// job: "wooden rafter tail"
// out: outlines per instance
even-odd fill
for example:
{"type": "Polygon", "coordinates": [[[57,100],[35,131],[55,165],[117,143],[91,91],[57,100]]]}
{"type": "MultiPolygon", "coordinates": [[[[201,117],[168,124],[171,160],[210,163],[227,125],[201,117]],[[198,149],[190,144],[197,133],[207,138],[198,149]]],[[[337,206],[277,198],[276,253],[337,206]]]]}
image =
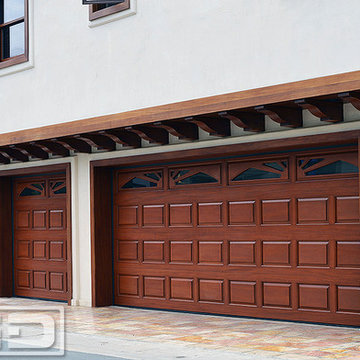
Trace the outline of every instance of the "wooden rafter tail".
{"type": "Polygon", "coordinates": [[[117,143],[122,145],[131,147],[136,148],[140,148],[141,146],[141,138],[136,134],[132,132],[121,129],[110,129],[112,130],[108,130],[100,131],[99,133],[110,138],[117,143]]]}
{"type": "Polygon", "coordinates": [[[230,121],[221,117],[217,115],[198,116],[192,117],[188,117],[183,120],[193,123],[206,132],[213,136],[226,137],[231,135],[230,128],[230,121]]]}
{"type": "Polygon", "coordinates": [[[219,112],[218,115],[229,120],[237,126],[241,128],[245,131],[256,132],[261,132],[265,131],[265,115],[261,113],[250,112],[244,111],[237,111],[229,111],[219,112]]]}
{"type": "Polygon", "coordinates": [[[92,147],[86,142],[80,139],[79,139],[72,137],[64,137],[66,138],[53,139],[51,140],[64,146],[69,150],[75,151],[81,153],[91,153],[92,151],[92,147]]]}
{"type": "Polygon", "coordinates": [[[265,115],[269,116],[270,119],[277,123],[281,126],[285,126],[293,128],[297,128],[303,126],[302,111],[300,108],[293,107],[289,107],[277,105],[269,105],[263,106],[257,106],[253,109],[265,115]]]}
{"type": "Polygon", "coordinates": [[[6,154],[12,159],[16,161],[24,162],[28,162],[29,161],[29,157],[25,152],[15,148],[12,144],[11,146],[7,147],[2,147],[0,150],[2,152],[6,154]]]}
{"type": "Polygon", "coordinates": [[[31,144],[35,145],[43,149],[43,150],[53,154],[54,155],[58,155],[64,157],[66,157],[70,155],[70,151],[64,146],[58,143],[48,140],[45,140],[41,141],[37,141],[31,144]]]}
{"type": "Polygon", "coordinates": [[[337,122],[341,122],[344,120],[343,109],[343,103],[341,102],[311,99],[299,99],[294,102],[301,108],[307,110],[322,121],[333,122],[331,123],[337,122]]]}
{"type": "Polygon", "coordinates": [[[344,103],[351,103],[356,109],[360,111],[360,92],[346,92],[338,94],[338,97],[343,100],[344,103]]]}
{"type": "Polygon", "coordinates": [[[153,126],[137,125],[133,125],[135,126],[126,127],[125,130],[133,132],[139,136],[143,139],[150,142],[151,143],[157,143],[163,145],[168,144],[169,142],[169,137],[167,131],[163,129],[154,127],[153,126]]]}
{"type": "Polygon", "coordinates": [[[83,134],[76,136],[76,137],[83,140],[89,144],[99,149],[105,149],[109,151],[117,150],[116,149],[116,143],[110,138],[101,134],[83,134]]]}
{"type": "Polygon", "coordinates": [[[169,133],[174,136],[180,138],[178,139],[193,140],[198,140],[199,136],[198,135],[198,128],[196,124],[184,121],[173,121],[170,120],[168,121],[155,122],[153,125],[156,127],[164,129],[169,133]]]}
{"type": "Polygon", "coordinates": [[[0,163],[5,164],[9,164],[11,160],[10,159],[8,155],[4,152],[3,153],[0,149],[0,163]]]}
{"type": "Polygon", "coordinates": [[[49,153],[45,151],[41,148],[32,144],[28,143],[29,144],[20,144],[16,145],[16,147],[22,150],[26,151],[26,153],[32,157],[45,160],[48,159],[49,159],[49,153]]]}

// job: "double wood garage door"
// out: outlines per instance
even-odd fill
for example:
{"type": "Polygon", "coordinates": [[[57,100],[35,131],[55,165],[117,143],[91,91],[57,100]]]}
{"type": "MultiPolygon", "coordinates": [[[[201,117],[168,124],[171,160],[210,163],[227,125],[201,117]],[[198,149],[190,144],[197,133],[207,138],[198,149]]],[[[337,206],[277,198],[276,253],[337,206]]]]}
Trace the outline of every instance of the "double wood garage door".
{"type": "Polygon", "coordinates": [[[325,153],[290,155],[249,160],[209,162],[116,171],[114,181],[114,280],[115,304],[124,305],[270,318],[360,325],[360,248],[358,160],[356,152],[325,153]]]}
{"type": "Polygon", "coordinates": [[[13,190],[14,218],[14,294],[20,296],[60,300],[68,300],[69,296],[67,248],[66,200],[66,183],[64,175],[54,175],[15,179],[13,190]]]}

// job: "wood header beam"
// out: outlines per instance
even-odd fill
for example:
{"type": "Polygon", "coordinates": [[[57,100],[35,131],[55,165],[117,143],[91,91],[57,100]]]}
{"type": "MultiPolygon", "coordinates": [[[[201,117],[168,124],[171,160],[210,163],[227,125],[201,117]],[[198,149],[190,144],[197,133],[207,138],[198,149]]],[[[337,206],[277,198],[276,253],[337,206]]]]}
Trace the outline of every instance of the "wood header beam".
{"type": "Polygon", "coordinates": [[[78,133],[94,132],[106,129],[112,129],[146,123],[182,118],[204,114],[258,106],[287,101],[293,101],[299,99],[360,90],[360,71],[339,74],[266,87],[203,98],[176,103],[120,113],[95,117],[37,128],[0,134],[0,146],[68,136],[78,133]]]}

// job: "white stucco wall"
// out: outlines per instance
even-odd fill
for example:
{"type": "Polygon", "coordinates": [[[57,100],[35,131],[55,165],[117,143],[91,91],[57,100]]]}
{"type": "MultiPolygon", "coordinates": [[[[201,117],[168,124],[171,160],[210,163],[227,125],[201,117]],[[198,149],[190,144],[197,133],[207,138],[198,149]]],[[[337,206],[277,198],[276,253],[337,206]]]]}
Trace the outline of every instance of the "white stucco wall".
{"type": "Polygon", "coordinates": [[[358,0],[195,0],[137,0],[137,14],[94,28],[88,27],[88,8],[79,0],[55,0],[49,1],[31,0],[32,10],[33,34],[30,39],[34,52],[34,67],[14,74],[3,75],[5,71],[0,70],[0,106],[1,112],[0,133],[75,120],[92,116],[120,112],[190,99],[345,72],[359,70],[360,48],[357,44],[360,27],[360,4],[358,0]]]}

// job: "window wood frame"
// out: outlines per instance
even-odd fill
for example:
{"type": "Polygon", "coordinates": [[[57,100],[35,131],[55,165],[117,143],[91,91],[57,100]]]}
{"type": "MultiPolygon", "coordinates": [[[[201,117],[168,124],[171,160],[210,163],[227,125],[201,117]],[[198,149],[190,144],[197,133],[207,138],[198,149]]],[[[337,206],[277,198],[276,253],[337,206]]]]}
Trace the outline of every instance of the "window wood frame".
{"type": "Polygon", "coordinates": [[[119,4],[114,5],[110,7],[99,10],[97,10],[97,5],[90,5],[89,8],[89,20],[91,21],[110,15],[130,9],[130,0],[125,0],[125,1],[119,4]]]}
{"type": "Polygon", "coordinates": [[[10,21],[5,23],[0,24],[0,69],[19,64],[29,61],[29,15],[28,0],[24,0],[24,16],[10,21]],[[19,55],[2,60],[2,50],[3,52],[2,43],[2,38],[1,33],[3,28],[18,24],[24,22],[24,54],[19,55]]]}

